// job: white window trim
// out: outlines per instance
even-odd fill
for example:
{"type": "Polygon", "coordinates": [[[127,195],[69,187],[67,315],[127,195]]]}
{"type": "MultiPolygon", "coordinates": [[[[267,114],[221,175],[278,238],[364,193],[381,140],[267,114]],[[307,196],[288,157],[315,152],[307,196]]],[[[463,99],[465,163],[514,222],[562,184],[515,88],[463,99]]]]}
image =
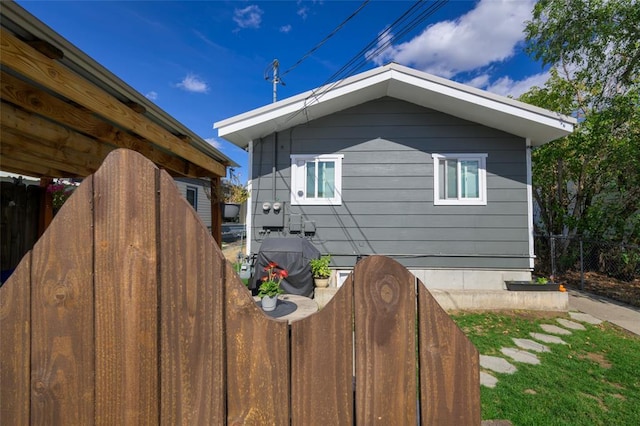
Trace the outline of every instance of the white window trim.
{"type": "Polygon", "coordinates": [[[342,166],[343,154],[322,154],[318,155],[308,154],[298,154],[290,156],[291,160],[291,205],[342,205],[342,166]],[[335,196],[331,198],[322,198],[308,199],[304,196],[298,196],[298,191],[306,192],[306,187],[305,178],[306,176],[304,164],[311,160],[331,160],[335,161],[335,196]],[[303,162],[302,166],[299,162],[303,162]]]}
{"type": "MultiPolygon", "coordinates": [[[[432,153],[434,172],[434,187],[433,191],[434,205],[487,205],[486,167],[486,159],[489,155],[485,153],[466,154],[454,153],[432,153]],[[440,199],[439,166],[440,161],[445,159],[468,160],[479,160],[479,198],[440,199]]],[[[461,193],[460,188],[458,188],[458,194],[461,193]]]]}

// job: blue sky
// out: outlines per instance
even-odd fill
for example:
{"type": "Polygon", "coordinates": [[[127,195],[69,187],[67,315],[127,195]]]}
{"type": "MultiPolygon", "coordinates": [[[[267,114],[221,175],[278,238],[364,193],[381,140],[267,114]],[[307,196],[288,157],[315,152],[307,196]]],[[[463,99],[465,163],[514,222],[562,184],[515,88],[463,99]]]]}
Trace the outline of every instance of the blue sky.
{"type": "Polygon", "coordinates": [[[354,58],[356,67],[348,68],[355,74],[392,61],[503,95],[518,96],[533,85],[542,85],[549,75],[541,65],[530,60],[523,52],[524,22],[530,18],[535,0],[487,0],[471,1],[451,0],[401,38],[402,26],[390,26],[416,2],[371,0],[361,11],[299,65],[290,68],[356,10],[363,1],[309,0],[255,1],[17,1],[20,5],[123,80],[242,166],[238,171],[246,179],[247,154],[217,136],[213,123],[272,102],[272,84],[264,78],[273,60],[278,58],[285,86],[278,86],[278,100],[324,85],[354,58]],[[386,50],[373,58],[365,57],[366,46],[370,52],[387,40],[393,40],[386,50]]]}

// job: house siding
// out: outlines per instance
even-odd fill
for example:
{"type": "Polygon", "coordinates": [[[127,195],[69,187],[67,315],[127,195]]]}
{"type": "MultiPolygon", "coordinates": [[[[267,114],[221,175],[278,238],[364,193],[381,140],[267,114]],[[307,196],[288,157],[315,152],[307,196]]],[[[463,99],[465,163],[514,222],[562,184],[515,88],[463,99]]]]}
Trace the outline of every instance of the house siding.
{"type": "Polygon", "coordinates": [[[196,210],[198,215],[206,227],[209,229],[211,228],[211,202],[207,196],[206,190],[209,190],[210,186],[210,182],[205,180],[192,178],[175,178],[174,180],[181,194],[186,198],[187,187],[197,188],[197,208],[196,210]]]}
{"type": "Polygon", "coordinates": [[[284,131],[274,135],[254,142],[252,180],[252,207],[253,211],[252,248],[257,252],[264,236],[300,236],[288,233],[289,215],[300,214],[303,221],[315,221],[316,233],[309,237],[321,252],[333,254],[333,266],[350,269],[361,255],[382,254],[394,257],[409,268],[529,269],[528,207],[526,185],[526,142],[522,138],[396,99],[381,98],[284,131]],[[435,206],[433,202],[433,153],[487,153],[487,206],[435,206]],[[342,206],[290,206],[290,154],[328,154],[343,153],[342,206]],[[262,226],[273,224],[273,218],[262,212],[262,203],[275,201],[285,202],[284,230],[280,231],[272,227],[266,232],[262,226]]]}

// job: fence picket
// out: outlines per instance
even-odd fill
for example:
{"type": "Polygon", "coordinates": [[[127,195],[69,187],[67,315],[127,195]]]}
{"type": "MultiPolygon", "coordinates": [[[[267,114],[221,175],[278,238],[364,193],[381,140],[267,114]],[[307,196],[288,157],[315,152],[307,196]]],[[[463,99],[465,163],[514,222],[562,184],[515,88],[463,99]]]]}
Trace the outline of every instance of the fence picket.
{"type": "Polygon", "coordinates": [[[27,252],[14,272],[0,289],[0,423],[10,425],[26,425],[30,423],[30,402],[31,388],[30,384],[31,372],[30,368],[31,338],[31,252],[27,252]]]}
{"type": "Polygon", "coordinates": [[[353,351],[353,319],[352,315],[353,295],[353,280],[351,274],[337,293],[320,312],[291,324],[292,402],[292,425],[348,425],[353,423],[353,351]]]}
{"type": "Polygon", "coordinates": [[[55,225],[35,245],[32,252],[32,297],[31,366],[32,372],[31,421],[36,424],[64,424],[77,425],[94,423],[94,379],[92,373],[94,369],[94,348],[93,323],[93,267],[92,192],[92,179],[88,178],[62,208],[54,220],[55,225]]]}
{"type": "Polygon", "coordinates": [[[187,202],[178,192],[173,179],[163,171],[160,177],[160,229],[162,233],[160,240],[160,318],[161,336],[160,348],[161,370],[161,425],[178,425],[223,424],[225,419],[224,408],[223,296],[224,260],[216,244],[187,202]]]}
{"type": "Polygon", "coordinates": [[[158,424],[158,312],[157,277],[156,176],[157,168],[142,156],[132,151],[116,150],[109,155],[94,177],[95,239],[95,311],[96,355],[96,423],[109,425],[120,424],[158,424]]]}
{"type": "Polygon", "coordinates": [[[227,424],[276,425],[284,425],[289,423],[289,350],[288,325],[286,321],[271,320],[255,303],[249,291],[233,272],[231,266],[227,264],[226,295],[226,313],[225,324],[226,328],[227,414],[227,424]]]}
{"type": "Polygon", "coordinates": [[[415,285],[415,277],[396,261],[380,256],[371,256],[357,263],[353,273],[354,279],[356,385],[356,424],[415,424],[417,417],[417,361],[415,339],[416,312],[415,285]]]}
{"type": "Polygon", "coordinates": [[[479,357],[478,351],[427,290],[423,283],[418,280],[418,300],[419,322],[418,328],[419,338],[421,418],[421,425],[479,425],[481,420],[480,406],[479,357]]]}

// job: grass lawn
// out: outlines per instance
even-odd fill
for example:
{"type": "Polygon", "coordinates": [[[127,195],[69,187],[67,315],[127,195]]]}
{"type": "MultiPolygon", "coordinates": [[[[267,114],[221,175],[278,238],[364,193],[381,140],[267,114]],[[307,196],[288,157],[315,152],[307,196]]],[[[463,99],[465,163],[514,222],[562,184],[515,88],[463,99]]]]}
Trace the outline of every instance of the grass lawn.
{"type": "MultiPolygon", "coordinates": [[[[489,372],[499,380],[495,388],[481,387],[482,419],[508,419],[515,425],[640,425],[640,337],[622,331],[607,323],[596,326],[585,324],[587,331],[573,330],[571,335],[560,336],[568,345],[545,343],[552,352],[537,354],[542,364],[532,365],[510,361],[519,369],[512,375],[489,372]]],[[[529,332],[545,333],[539,326],[545,323],[560,326],[552,314],[544,315],[528,312],[508,313],[458,313],[451,316],[476,346],[482,355],[500,356],[510,360],[499,351],[503,347],[517,348],[511,338],[531,338],[529,332]]],[[[568,315],[558,314],[568,319],[568,315]]]]}

